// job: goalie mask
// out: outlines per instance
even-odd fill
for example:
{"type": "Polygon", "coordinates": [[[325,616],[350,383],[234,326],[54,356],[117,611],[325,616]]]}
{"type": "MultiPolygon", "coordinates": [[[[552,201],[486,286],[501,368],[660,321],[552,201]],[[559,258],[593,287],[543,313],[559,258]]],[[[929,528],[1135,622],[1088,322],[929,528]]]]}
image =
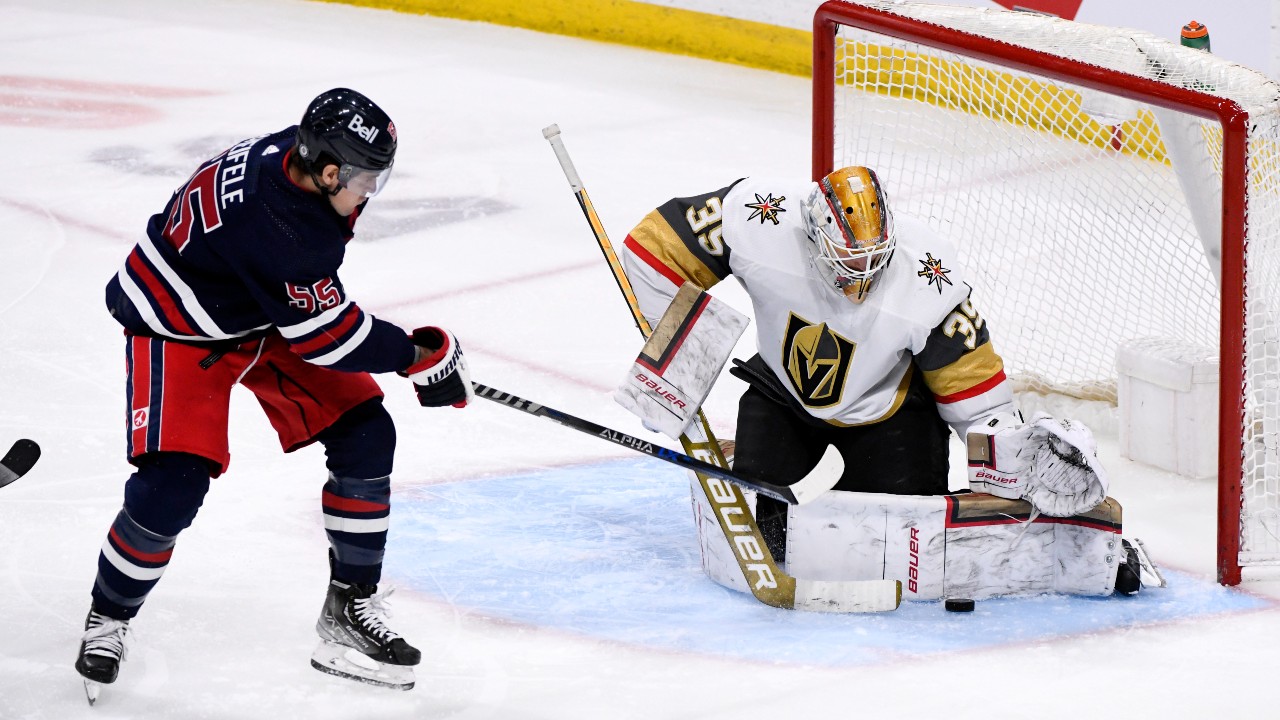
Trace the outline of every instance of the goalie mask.
{"type": "Polygon", "coordinates": [[[823,279],[850,300],[858,304],[865,299],[876,274],[888,265],[896,245],[891,212],[875,171],[861,166],[852,166],[833,171],[822,178],[805,206],[809,245],[815,267],[823,279]]]}

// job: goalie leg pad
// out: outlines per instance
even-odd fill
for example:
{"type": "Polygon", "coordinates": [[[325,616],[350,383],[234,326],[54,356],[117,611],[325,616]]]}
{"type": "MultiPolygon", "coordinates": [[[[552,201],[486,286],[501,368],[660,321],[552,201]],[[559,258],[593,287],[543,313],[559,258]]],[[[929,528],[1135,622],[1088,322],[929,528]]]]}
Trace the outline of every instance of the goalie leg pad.
{"type": "Polygon", "coordinates": [[[689,473],[694,521],[699,541],[700,556],[703,570],[708,577],[719,584],[735,591],[746,593],[750,592],[725,533],[720,531],[716,507],[707,496],[694,473],[689,473]]]}
{"type": "Polygon", "coordinates": [[[790,508],[786,570],[794,576],[822,580],[900,579],[905,600],[935,600],[947,597],[985,598],[1002,595],[1052,592],[1086,595],[1109,595],[1113,590],[1118,564],[1124,560],[1120,536],[1121,507],[1109,498],[1088,514],[1066,518],[1038,517],[1028,524],[1032,509],[1029,503],[973,493],[945,496],[901,496],[833,491],[806,505],[790,508]]]}

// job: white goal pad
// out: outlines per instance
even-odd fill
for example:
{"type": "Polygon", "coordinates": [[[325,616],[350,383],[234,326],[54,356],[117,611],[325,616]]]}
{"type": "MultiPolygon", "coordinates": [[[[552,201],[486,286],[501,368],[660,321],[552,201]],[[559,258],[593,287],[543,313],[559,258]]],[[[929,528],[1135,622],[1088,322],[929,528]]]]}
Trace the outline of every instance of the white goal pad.
{"type": "MultiPolygon", "coordinates": [[[[977,493],[936,496],[910,496],[830,491],[807,505],[790,507],[785,570],[791,576],[813,581],[896,579],[902,582],[902,600],[926,601],[954,597],[980,599],[1005,595],[1047,593],[1102,596],[1112,594],[1118,566],[1126,559],[1121,543],[1122,506],[1110,497],[1085,514],[1060,519],[1041,515],[1028,525],[1032,510],[1030,503],[977,493]]],[[[743,592],[748,592],[733,549],[719,530],[714,510],[694,479],[693,506],[705,574],[723,586],[743,592]]]]}
{"type": "Polygon", "coordinates": [[[730,356],[738,339],[746,329],[749,319],[726,304],[686,282],[678,291],[646,343],[614,397],[618,403],[640,418],[646,426],[677,440],[690,425],[730,356]]]}

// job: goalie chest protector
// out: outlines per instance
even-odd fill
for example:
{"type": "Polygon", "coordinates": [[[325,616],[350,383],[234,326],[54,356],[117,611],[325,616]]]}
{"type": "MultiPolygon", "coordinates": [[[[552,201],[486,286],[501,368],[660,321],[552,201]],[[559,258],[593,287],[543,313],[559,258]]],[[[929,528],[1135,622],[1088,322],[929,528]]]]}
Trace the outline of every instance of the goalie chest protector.
{"type": "Polygon", "coordinates": [[[922,350],[934,329],[969,295],[963,271],[955,262],[954,246],[921,221],[904,215],[894,218],[898,241],[892,260],[877,276],[865,302],[856,305],[820,279],[813,269],[803,216],[804,199],[814,184],[789,184],[765,178],[746,178],[725,195],[723,236],[732,273],[748,291],[754,312],[757,352],[779,381],[812,417],[839,425],[859,425],[883,420],[895,411],[905,396],[912,356],[922,350]],[[758,209],[767,198],[777,204],[776,222],[766,221],[758,209]],[[932,261],[941,269],[936,275],[919,272],[932,261]],[[810,365],[830,366],[832,372],[811,374],[810,365]],[[822,356],[810,357],[819,348],[822,356]]]}

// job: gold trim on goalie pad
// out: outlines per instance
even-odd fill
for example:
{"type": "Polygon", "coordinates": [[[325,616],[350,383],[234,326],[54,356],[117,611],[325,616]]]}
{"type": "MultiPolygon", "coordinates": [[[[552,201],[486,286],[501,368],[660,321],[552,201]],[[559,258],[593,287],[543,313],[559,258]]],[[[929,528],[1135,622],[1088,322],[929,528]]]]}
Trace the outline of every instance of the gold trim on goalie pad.
{"type": "MultiPolygon", "coordinates": [[[[1031,516],[1033,509],[1029,502],[1022,500],[1012,500],[982,493],[967,493],[947,496],[947,514],[945,524],[946,529],[974,526],[1025,523],[1031,516]]],[[[1041,514],[1035,518],[1034,523],[1059,523],[1079,525],[1120,534],[1122,530],[1122,507],[1114,498],[1108,497],[1092,510],[1069,517],[1052,517],[1041,514]]]]}
{"type": "Polygon", "coordinates": [[[687,333],[689,317],[696,309],[705,293],[691,283],[686,282],[679,289],[673,298],[664,314],[646,342],[641,352],[643,358],[656,366],[665,364],[667,354],[671,349],[672,342],[687,333]]]}
{"type": "Polygon", "coordinates": [[[710,288],[719,282],[720,278],[687,247],[681,237],[662,216],[657,209],[648,213],[631,232],[630,237],[642,246],[667,267],[704,289],[710,288]]]}

